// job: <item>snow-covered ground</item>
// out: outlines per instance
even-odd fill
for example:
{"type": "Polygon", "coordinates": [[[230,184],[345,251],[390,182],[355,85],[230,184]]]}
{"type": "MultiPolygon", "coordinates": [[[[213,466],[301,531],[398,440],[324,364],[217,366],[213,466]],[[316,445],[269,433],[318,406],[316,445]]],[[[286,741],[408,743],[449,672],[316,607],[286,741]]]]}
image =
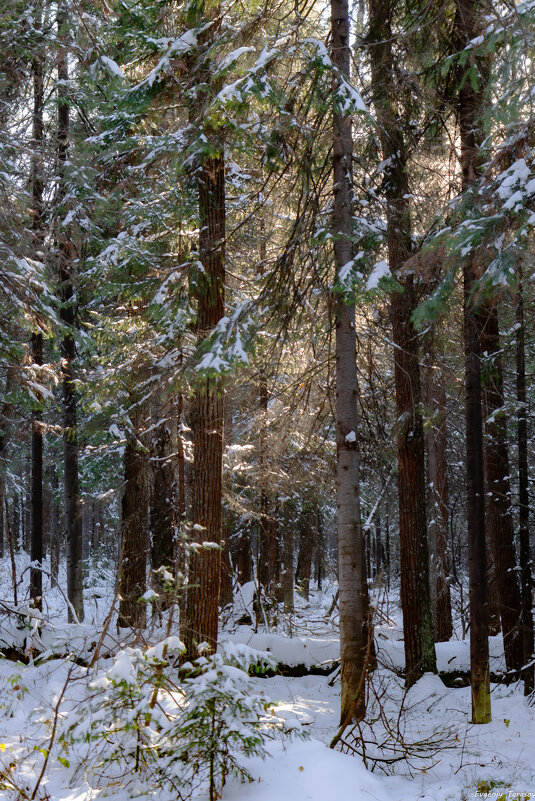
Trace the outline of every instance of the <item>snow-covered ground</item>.
{"type": "MultiPolygon", "coordinates": [[[[403,646],[399,610],[393,596],[381,606],[376,625],[379,665],[372,678],[369,703],[371,721],[358,732],[345,731],[341,752],[327,747],[337,730],[339,710],[339,683],[334,672],[330,675],[250,677],[250,691],[274,702],[276,716],[284,721],[287,728],[307,736],[268,741],[269,759],[241,758],[255,781],[243,784],[230,778],[223,789],[221,801],[336,801],[355,798],[374,801],[462,801],[485,796],[510,801],[535,797],[535,707],[528,706],[520,685],[492,685],[492,723],[480,727],[470,724],[470,688],[445,686],[439,677],[427,674],[406,694],[396,671],[403,666],[403,646]]],[[[35,798],[39,801],[89,801],[99,795],[91,775],[90,746],[78,749],[62,744],[57,735],[87,697],[89,682],[112,665],[110,654],[123,646],[112,624],[98,664],[93,670],[58,657],[27,665],[0,659],[0,772],[0,799],[7,801],[35,798]],[[54,743],[47,758],[56,709],[59,719],[54,743]],[[46,759],[46,767],[37,791],[33,794],[46,759]],[[19,795],[8,788],[9,782],[18,788],[19,795]]],[[[336,612],[327,617],[335,588],[327,586],[323,593],[313,592],[309,604],[298,598],[292,619],[282,617],[269,631],[254,632],[252,627],[237,623],[245,610],[237,608],[228,618],[223,640],[267,650],[283,664],[327,667],[339,656],[336,612]]],[[[48,591],[44,620],[24,624],[4,611],[0,616],[0,641],[38,652],[90,656],[113,599],[107,575],[99,581],[93,577],[86,594],[86,620],[82,629],[65,623],[65,601],[59,591],[48,591]]],[[[468,670],[468,641],[456,639],[436,647],[440,671],[468,670]]],[[[11,603],[8,563],[0,562],[1,600],[11,603]]],[[[500,637],[492,638],[493,673],[503,666],[503,649],[500,637]]],[[[108,794],[121,801],[131,797],[118,776],[108,787],[108,794]]],[[[206,788],[197,788],[191,798],[207,800],[206,788]]],[[[178,796],[159,791],[155,797],[164,801],[178,796]]],[[[24,570],[26,556],[17,557],[19,574],[24,570]]],[[[155,627],[151,636],[157,639],[160,633],[155,627]]]]}

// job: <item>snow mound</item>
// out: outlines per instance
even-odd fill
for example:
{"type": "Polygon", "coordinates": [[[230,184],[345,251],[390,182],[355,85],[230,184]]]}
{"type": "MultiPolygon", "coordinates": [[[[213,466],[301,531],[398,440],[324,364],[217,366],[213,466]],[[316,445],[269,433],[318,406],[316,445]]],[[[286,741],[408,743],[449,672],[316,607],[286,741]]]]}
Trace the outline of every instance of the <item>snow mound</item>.
{"type": "Polygon", "coordinates": [[[360,760],[331,750],[324,744],[316,740],[294,741],[285,745],[277,743],[270,750],[273,758],[265,761],[251,760],[249,767],[253,776],[259,780],[249,785],[238,784],[235,780],[225,786],[224,801],[273,801],[277,799],[290,799],[294,801],[340,801],[344,799],[357,799],[361,801],[387,801],[388,795],[380,781],[368,772],[360,760]]]}

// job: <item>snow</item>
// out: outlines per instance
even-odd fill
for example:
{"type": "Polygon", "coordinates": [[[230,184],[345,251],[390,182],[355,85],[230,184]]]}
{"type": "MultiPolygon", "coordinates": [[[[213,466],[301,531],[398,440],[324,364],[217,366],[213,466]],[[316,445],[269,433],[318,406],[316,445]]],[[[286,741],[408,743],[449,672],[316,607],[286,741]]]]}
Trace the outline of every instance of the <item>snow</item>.
{"type": "Polygon", "coordinates": [[[328,748],[324,743],[312,739],[308,741],[299,741],[284,745],[276,742],[271,749],[272,759],[264,761],[252,760],[248,766],[257,780],[253,785],[247,785],[230,782],[225,788],[223,797],[225,801],[272,801],[276,799],[298,801],[345,801],[351,799],[362,801],[387,801],[388,795],[381,782],[368,772],[360,762],[328,748]]]}
{"type": "Polygon", "coordinates": [[[121,69],[115,61],[109,57],[105,55],[101,55],[100,59],[102,63],[108,70],[111,74],[123,80],[125,76],[121,69]]]}
{"type": "Polygon", "coordinates": [[[389,277],[391,274],[387,262],[383,260],[375,265],[366,283],[366,288],[368,291],[373,290],[378,288],[380,280],[385,277],[389,277]]]}
{"type": "MultiPolygon", "coordinates": [[[[398,722],[406,743],[435,739],[440,745],[433,756],[422,754],[388,765],[378,762],[373,775],[359,757],[328,749],[339,723],[340,685],[335,672],[325,675],[249,677],[248,692],[274,704],[272,712],[285,731],[292,731],[292,740],[268,739],[268,759],[242,758],[254,781],[250,784],[228,779],[221,801],[335,801],[349,799],[373,799],[383,801],[467,801],[495,787],[509,801],[527,797],[535,788],[535,709],[524,700],[521,684],[492,685],[492,723],[478,727],[470,723],[470,687],[446,687],[439,676],[426,674],[407,693],[398,674],[404,663],[401,615],[396,592],[373,594],[378,608],[375,629],[379,667],[372,675],[370,709],[380,696],[389,720],[398,722]]],[[[0,745],[0,771],[13,764],[12,778],[30,798],[45,757],[40,749],[48,749],[51,722],[70,669],[73,673],[60,706],[62,727],[87,701],[88,693],[109,692],[113,684],[133,681],[143,650],[140,645],[117,640],[115,624],[111,625],[95,669],[78,666],[62,657],[28,665],[0,660],[0,745]]],[[[237,623],[246,611],[254,622],[255,583],[251,582],[236,590],[234,613],[220,639],[219,653],[232,662],[223,669],[223,678],[232,684],[237,673],[232,660],[253,662],[256,648],[288,666],[335,668],[339,653],[337,609],[330,614],[335,586],[327,582],[322,593],[313,589],[309,601],[296,594],[294,614],[285,616],[268,631],[237,623]]],[[[86,590],[86,621],[81,627],[65,623],[65,602],[59,591],[46,586],[47,606],[41,616],[22,606],[29,623],[24,626],[6,611],[0,631],[3,643],[16,643],[29,651],[55,648],[57,653],[91,654],[113,599],[112,581],[97,582],[92,577],[86,590]]],[[[84,764],[93,745],[81,744],[62,748],[58,743],[53,747],[40,792],[54,801],[92,801],[103,794],[92,787],[84,764]]],[[[442,672],[469,670],[469,645],[456,621],[455,639],[436,645],[438,668],[442,672]]],[[[176,626],[166,633],[164,628],[147,633],[153,643],[144,656],[157,660],[184,650],[176,626]]],[[[376,744],[387,737],[380,719],[374,712],[375,721],[364,728],[368,757],[378,754],[376,744]]],[[[504,667],[502,637],[489,638],[492,675],[504,667]]],[[[110,789],[116,801],[128,801],[129,792],[118,779],[110,789]]],[[[0,580],[8,597],[10,569],[7,559],[0,561],[0,580]]],[[[17,569],[19,577],[30,562],[26,555],[17,553],[17,569]]],[[[206,787],[196,788],[191,801],[207,801],[206,787]]],[[[0,789],[0,801],[12,801],[17,795],[0,789]]],[[[176,796],[161,790],[158,801],[176,801],[176,796]]]]}

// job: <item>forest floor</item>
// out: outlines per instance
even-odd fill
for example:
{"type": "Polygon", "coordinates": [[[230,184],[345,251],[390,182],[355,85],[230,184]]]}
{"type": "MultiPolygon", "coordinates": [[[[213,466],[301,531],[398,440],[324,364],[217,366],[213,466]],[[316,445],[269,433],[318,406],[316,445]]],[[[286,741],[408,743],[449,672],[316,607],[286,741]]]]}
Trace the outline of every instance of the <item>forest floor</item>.
{"type": "MultiPolygon", "coordinates": [[[[535,798],[535,708],[527,705],[520,684],[492,684],[492,723],[478,727],[470,724],[470,689],[466,686],[447,687],[438,676],[427,674],[407,693],[398,674],[403,662],[401,617],[394,593],[387,598],[383,592],[375,630],[379,661],[369,688],[369,720],[359,732],[345,731],[343,753],[327,748],[337,731],[340,688],[335,669],[330,675],[250,677],[250,691],[274,702],[275,713],[291,736],[268,740],[268,759],[241,757],[254,781],[246,784],[229,778],[222,792],[222,801],[335,801],[350,799],[370,801],[463,801],[483,797],[513,801],[535,798]]],[[[101,796],[91,775],[88,751],[83,757],[51,736],[56,716],[59,730],[86,697],[91,671],[64,658],[65,653],[76,653],[82,661],[93,649],[113,600],[107,588],[113,584],[106,572],[91,571],[86,594],[86,620],[81,626],[65,624],[65,601],[60,591],[47,589],[43,620],[23,624],[4,609],[11,607],[10,568],[7,559],[0,562],[0,604],[5,606],[0,618],[0,648],[10,646],[29,653],[47,652],[48,660],[24,664],[7,658],[0,660],[0,789],[1,801],[87,801],[101,796]]],[[[293,617],[281,617],[268,631],[237,623],[251,609],[252,591],[246,585],[231,612],[227,611],[222,639],[271,652],[278,661],[291,668],[326,668],[338,655],[337,611],[328,616],[335,590],[327,584],[321,592],[314,590],[308,603],[298,596],[293,617]]],[[[461,671],[468,669],[468,642],[457,635],[450,643],[437,645],[439,671],[461,671]]],[[[127,645],[111,625],[98,662],[99,671],[112,664],[111,655],[127,645]]],[[[491,638],[492,672],[497,672],[504,661],[501,637],[491,638]]],[[[131,797],[118,778],[108,783],[108,794],[121,801],[131,797]]],[[[27,559],[23,554],[16,559],[23,604],[27,559]]],[[[208,799],[206,787],[200,786],[190,798],[208,799]]],[[[146,639],[153,642],[163,633],[153,626],[146,639]]],[[[166,801],[167,795],[159,790],[154,797],[166,801]]]]}

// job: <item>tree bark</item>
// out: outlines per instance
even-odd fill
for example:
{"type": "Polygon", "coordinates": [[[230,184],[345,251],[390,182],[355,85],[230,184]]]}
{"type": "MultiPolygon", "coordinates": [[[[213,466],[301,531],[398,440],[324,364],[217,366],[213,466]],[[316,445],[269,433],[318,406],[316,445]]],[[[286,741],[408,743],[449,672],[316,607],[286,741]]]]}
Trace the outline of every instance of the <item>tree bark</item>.
{"type": "MultiPolygon", "coordinates": [[[[75,368],[76,348],[74,334],[76,315],[74,281],[73,247],[67,235],[57,224],[59,274],[60,316],[63,326],[63,333],[61,345],[62,373],[63,441],[64,475],[64,506],[67,555],[67,596],[80,622],[84,617],[82,561],[82,521],[79,483],[77,417],[77,399],[75,385],[75,368]]],[[[60,182],[57,200],[60,204],[64,197],[65,172],[68,156],[70,129],[68,88],[68,48],[66,44],[67,10],[64,4],[60,2],[57,13],[58,37],[62,43],[58,57],[58,155],[60,182]]],[[[72,611],[68,609],[69,622],[73,620],[72,611]]]]}
{"type": "MultiPolygon", "coordinates": [[[[38,408],[32,412],[31,462],[31,531],[30,556],[32,564],[30,571],[30,598],[33,605],[42,610],[42,573],[41,568],[43,557],[43,456],[42,415],[38,408]]],[[[42,155],[44,140],[44,128],[43,117],[44,95],[43,65],[41,54],[37,51],[32,60],[33,85],[32,145],[33,151],[31,160],[32,216],[33,244],[36,252],[39,252],[43,236],[42,225],[43,202],[42,155]]],[[[38,329],[31,336],[31,350],[33,363],[40,366],[43,362],[43,335],[38,329]]],[[[37,30],[42,26],[42,10],[38,2],[35,10],[36,16],[35,23],[37,30]]]]}
{"type": "Polygon", "coordinates": [[[268,408],[268,386],[265,371],[260,372],[260,391],[259,395],[260,417],[259,444],[259,468],[260,472],[259,481],[260,486],[259,501],[259,533],[260,537],[259,546],[258,580],[266,593],[270,594],[279,577],[275,576],[277,543],[275,523],[270,505],[268,486],[269,481],[267,457],[267,437],[266,420],[268,408]]]}
{"type": "Polygon", "coordinates": [[[400,274],[400,268],[411,252],[411,228],[407,160],[402,124],[394,104],[397,93],[391,24],[392,5],[382,0],[370,0],[370,29],[369,36],[373,102],[376,110],[383,159],[388,160],[384,188],[387,204],[387,244],[390,270],[400,283],[401,291],[392,292],[390,310],[394,345],[394,362],[397,426],[398,483],[401,589],[407,686],[411,686],[426,670],[436,672],[436,666],[429,584],[429,560],[426,517],[425,448],[421,409],[422,397],[417,334],[412,323],[412,315],[418,302],[413,274],[400,274]]]}
{"type": "MultiPolygon", "coordinates": [[[[463,266],[465,368],[466,463],[467,475],[467,514],[469,566],[470,648],[472,711],[472,722],[480,724],[491,721],[488,631],[488,612],[485,522],[480,343],[481,322],[474,293],[477,274],[473,258],[465,258],[463,266]]],[[[474,88],[466,71],[460,77],[458,101],[461,152],[462,190],[467,192],[480,173],[480,150],[482,139],[482,114],[485,88],[480,84],[474,88]]],[[[459,50],[463,50],[477,37],[479,8],[470,0],[456,0],[455,24],[459,50]]],[[[477,51],[473,48],[464,69],[473,67],[477,51]]],[[[485,74],[485,69],[479,69],[480,82],[485,74]]]]}
{"type": "Polygon", "coordinates": [[[499,612],[504,642],[506,669],[518,674],[523,664],[523,650],[521,626],[521,595],[518,579],[514,541],[514,532],[509,475],[509,462],[506,423],[503,411],[504,401],[503,374],[500,350],[498,307],[485,301],[481,310],[481,350],[485,360],[482,370],[483,398],[483,413],[485,424],[484,462],[486,498],[485,511],[487,547],[493,551],[499,612]]]}
{"type": "Polygon", "coordinates": [[[447,642],[453,633],[450,585],[451,563],[449,549],[448,526],[449,505],[448,500],[447,461],[448,443],[446,421],[446,396],[442,372],[434,366],[434,350],[431,346],[432,357],[427,375],[427,405],[432,418],[427,437],[428,464],[431,504],[431,515],[433,519],[435,536],[434,563],[436,594],[436,619],[435,634],[437,642],[447,642]]]}
{"type": "MultiPolygon", "coordinates": [[[[32,564],[30,571],[30,600],[37,609],[42,610],[42,572],[41,568],[43,559],[43,440],[41,426],[41,411],[33,411],[32,416],[31,462],[31,539],[30,556],[32,564]]],[[[35,365],[43,365],[43,341],[41,333],[33,333],[32,338],[32,357],[35,365]]]]}
{"type": "Polygon", "coordinates": [[[294,610],[294,534],[293,527],[288,524],[283,525],[282,562],[281,577],[283,596],[284,612],[287,614],[292,614],[294,610]]]}
{"type": "MultiPolygon", "coordinates": [[[[195,656],[197,645],[205,641],[213,651],[217,644],[221,573],[222,505],[222,473],[224,409],[222,380],[214,376],[199,379],[192,403],[193,456],[191,514],[193,526],[193,536],[198,543],[209,542],[218,546],[191,553],[190,559],[186,608],[182,636],[189,656],[195,656]]],[[[204,271],[196,276],[195,295],[197,302],[197,333],[202,340],[217,324],[224,314],[225,255],[224,250],[225,224],[225,172],[224,155],[220,154],[204,158],[199,172],[198,193],[200,227],[199,240],[200,260],[204,271]]]]}
{"type": "Polygon", "coordinates": [[[59,513],[57,496],[58,488],[58,478],[55,464],[50,464],[50,486],[51,492],[50,515],[50,556],[51,578],[51,587],[57,586],[58,580],[60,553],[59,513]]]}
{"type": "MultiPolygon", "coordinates": [[[[333,297],[336,333],[336,397],[337,505],[341,670],[341,726],[363,717],[365,710],[364,675],[368,609],[365,572],[363,536],[361,524],[357,402],[355,306],[338,293],[333,297]]],[[[352,119],[337,108],[335,103],[333,114],[333,229],[336,276],[353,258],[352,226],[353,210],[352,166],[352,119]]],[[[347,0],[331,0],[331,36],[332,60],[340,74],[349,80],[350,68],[349,14],[347,0]]]]}
{"type": "Polygon", "coordinates": [[[118,627],[142,628],[145,622],[147,608],[139,600],[146,590],[147,554],[148,556],[149,461],[148,450],[144,444],[142,432],[145,426],[145,422],[143,410],[137,401],[131,414],[133,429],[128,435],[124,458],[124,474],[125,482],[122,500],[121,515],[121,545],[119,571],[119,593],[120,599],[118,621],[118,627]]]}
{"type": "Polygon", "coordinates": [[[527,410],[525,355],[525,340],[523,286],[523,273],[521,263],[517,267],[518,281],[516,304],[516,381],[517,415],[518,466],[519,482],[519,525],[522,608],[521,620],[523,651],[523,664],[525,668],[522,672],[525,696],[530,696],[534,688],[534,667],[532,663],[534,652],[534,637],[532,607],[532,558],[530,546],[529,517],[529,483],[528,460],[527,410]]]}
{"type": "Polygon", "coordinates": [[[299,551],[296,572],[296,581],[300,588],[303,597],[308,601],[309,597],[312,568],[312,559],[315,539],[314,524],[315,511],[313,507],[308,507],[300,511],[298,528],[299,532],[299,551]]]}
{"type": "MultiPolygon", "coordinates": [[[[175,506],[174,500],[175,488],[172,448],[173,441],[171,429],[171,419],[169,411],[169,403],[163,403],[161,397],[153,398],[152,415],[154,428],[152,434],[150,467],[152,472],[150,514],[151,546],[151,565],[154,572],[163,567],[167,569],[174,575],[175,571],[175,544],[174,540],[175,506]]],[[[163,592],[163,584],[157,571],[152,578],[157,592],[163,592]]]]}

